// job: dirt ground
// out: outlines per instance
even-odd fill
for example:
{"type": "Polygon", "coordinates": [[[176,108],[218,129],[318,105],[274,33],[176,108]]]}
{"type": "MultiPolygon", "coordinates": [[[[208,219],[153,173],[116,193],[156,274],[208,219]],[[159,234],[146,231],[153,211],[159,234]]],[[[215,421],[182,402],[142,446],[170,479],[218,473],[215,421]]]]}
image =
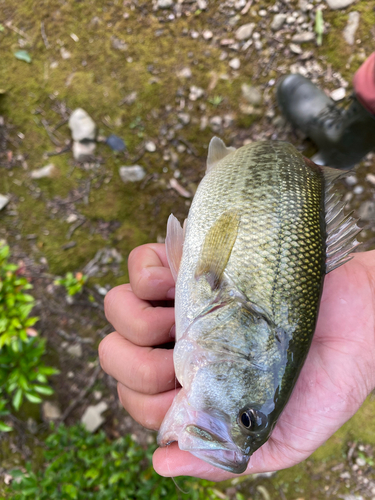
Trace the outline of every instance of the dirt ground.
{"type": "MultiPolygon", "coordinates": [[[[0,0],[0,193],[11,199],[0,213],[0,237],[10,244],[15,262],[22,261],[34,287],[38,332],[47,339],[49,362],[61,370],[52,382],[56,391],[51,400],[61,411],[60,419],[70,424],[80,419],[87,405],[105,401],[108,405],[104,427],[111,437],[133,432],[142,442],[151,436],[133,421],[118,404],[115,382],[101,372],[97,358],[97,344],[110,330],[103,313],[103,296],[109,288],[127,281],[126,261],[132,247],[151,241],[164,241],[167,216],[172,212],[181,220],[186,217],[193,195],[204,172],[208,143],[213,135],[218,135],[229,145],[238,147],[250,141],[269,139],[288,140],[309,157],[316,151],[313,144],[289,126],[277,110],[274,91],[278,77],[291,72],[301,73],[329,93],[342,88],[345,95],[339,106],[349,103],[352,75],[373,49],[375,24],[375,1],[360,1],[340,10],[333,10],[324,2],[315,0],[187,1],[170,2],[169,8],[159,8],[163,2],[117,1],[92,2],[55,0],[44,2],[0,0]],[[67,122],[72,110],[82,106],[97,124],[98,138],[94,156],[83,163],[73,160],[71,137],[67,122]],[[69,271],[82,271],[90,276],[86,289],[70,303],[61,287],[52,284],[55,278],[69,271]],[[146,175],[140,182],[123,182],[119,174],[120,166],[141,165],[146,175]],[[352,46],[342,35],[351,12],[359,12],[359,23],[352,46]],[[322,9],[324,24],[322,45],[317,45],[314,30],[316,9],[322,9]],[[112,133],[126,142],[126,151],[114,152],[105,142],[112,133]],[[32,171],[53,163],[52,176],[33,179],[32,171]],[[276,14],[285,14],[285,21],[277,30],[270,26],[276,14]],[[250,36],[240,39],[239,27],[253,23],[250,36]],[[29,63],[14,57],[22,49],[32,58],[29,63]],[[297,34],[314,33],[307,42],[299,43],[297,34]]],[[[370,397],[361,410],[306,462],[286,471],[235,481],[220,486],[225,498],[234,498],[239,490],[252,499],[312,499],[342,498],[347,500],[375,498],[374,446],[375,399],[370,397]]],[[[362,216],[361,251],[375,248],[375,179],[375,157],[370,154],[340,186],[349,209],[362,216]]],[[[40,462],[35,439],[42,439],[49,419],[33,405],[26,406],[14,421],[17,435],[2,437],[0,473],[30,457],[40,462]]]]}

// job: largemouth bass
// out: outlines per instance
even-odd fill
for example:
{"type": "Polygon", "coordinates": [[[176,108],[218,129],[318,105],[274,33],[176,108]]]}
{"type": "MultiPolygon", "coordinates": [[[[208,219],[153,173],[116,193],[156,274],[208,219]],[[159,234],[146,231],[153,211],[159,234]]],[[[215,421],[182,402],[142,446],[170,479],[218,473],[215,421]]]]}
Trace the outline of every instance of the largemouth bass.
{"type": "Polygon", "coordinates": [[[170,215],[167,229],[166,250],[172,273],[177,280],[175,301],[176,341],[174,356],[176,376],[182,387],[165,417],[157,440],[162,447],[176,440],[180,448],[216,466],[235,473],[245,472],[251,454],[266,442],[290,396],[306,357],[314,334],[323,282],[325,274],[350,259],[349,254],[358,243],[355,238],[360,230],[352,217],[343,215],[343,204],[335,193],[333,183],[343,172],[318,165],[305,158],[290,144],[276,141],[252,143],[236,150],[226,147],[220,139],[213,138],[209,147],[206,175],[200,183],[183,229],[175,217],[170,215]]]}

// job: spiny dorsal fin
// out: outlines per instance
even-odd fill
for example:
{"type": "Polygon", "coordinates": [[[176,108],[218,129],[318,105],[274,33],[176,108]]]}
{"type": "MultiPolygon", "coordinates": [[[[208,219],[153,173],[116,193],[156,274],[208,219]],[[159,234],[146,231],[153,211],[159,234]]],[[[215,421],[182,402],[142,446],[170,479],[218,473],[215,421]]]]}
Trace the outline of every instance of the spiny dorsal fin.
{"type": "Polygon", "coordinates": [[[168,217],[167,228],[167,233],[165,242],[166,248],[167,259],[175,282],[177,281],[177,277],[182,255],[183,246],[184,238],[184,231],[179,222],[177,218],[172,214],[168,217]]]}
{"type": "Polygon", "coordinates": [[[224,212],[209,230],[205,238],[195,274],[195,278],[198,279],[202,276],[206,276],[207,280],[213,289],[218,287],[232,250],[234,244],[236,240],[240,219],[239,210],[233,209],[224,212]]]}
{"type": "Polygon", "coordinates": [[[328,167],[321,167],[326,180],[325,197],[325,214],[327,238],[326,241],[326,274],[352,259],[350,255],[356,247],[360,244],[355,238],[361,230],[357,224],[358,220],[352,217],[352,212],[345,216],[344,211],[345,204],[337,193],[334,184],[335,180],[342,178],[350,173],[344,172],[328,167]]]}
{"type": "Polygon", "coordinates": [[[209,144],[207,161],[207,165],[206,174],[212,169],[215,164],[230,153],[236,150],[234,147],[226,147],[223,141],[219,137],[214,136],[211,140],[209,144]]]}

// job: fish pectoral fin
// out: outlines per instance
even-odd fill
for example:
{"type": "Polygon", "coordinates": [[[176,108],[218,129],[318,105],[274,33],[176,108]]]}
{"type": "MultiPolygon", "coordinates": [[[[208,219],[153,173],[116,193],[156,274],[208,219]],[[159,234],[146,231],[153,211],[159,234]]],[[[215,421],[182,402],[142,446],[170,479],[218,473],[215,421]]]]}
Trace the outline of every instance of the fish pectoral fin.
{"type": "Polygon", "coordinates": [[[233,246],[236,240],[237,236],[240,219],[239,211],[235,209],[224,212],[209,230],[205,238],[195,274],[195,278],[198,279],[202,276],[206,277],[212,289],[216,289],[219,285],[224,271],[231,254],[233,246]]]}
{"type": "Polygon", "coordinates": [[[236,150],[236,148],[232,147],[226,147],[224,142],[218,137],[214,136],[211,140],[209,144],[207,162],[206,174],[212,169],[214,165],[227,155],[236,150]]]}
{"type": "MultiPolygon", "coordinates": [[[[172,214],[168,217],[167,228],[167,234],[165,242],[166,246],[166,251],[168,263],[170,267],[174,281],[176,282],[182,255],[185,232],[177,218],[172,214]]],[[[185,229],[185,222],[184,227],[185,229]]]]}

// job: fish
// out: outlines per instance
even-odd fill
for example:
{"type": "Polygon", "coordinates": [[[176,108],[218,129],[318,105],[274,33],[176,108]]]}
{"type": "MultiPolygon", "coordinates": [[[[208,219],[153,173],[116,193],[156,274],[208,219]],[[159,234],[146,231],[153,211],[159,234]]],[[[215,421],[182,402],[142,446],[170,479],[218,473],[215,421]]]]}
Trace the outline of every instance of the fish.
{"type": "Polygon", "coordinates": [[[158,434],[158,444],[164,447],[177,440],[179,448],[219,468],[238,474],[246,470],[251,455],[267,441],[290,397],[308,352],[314,334],[325,275],[352,258],[351,253],[358,244],[356,236],[361,231],[351,214],[344,216],[344,204],[335,190],[335,182],[344,175],[342,171],[317,165],[305,157],[287,142],[275,141],[254,142],[239,148],[226,147],[221,139],[214,137],[209,144],[206,173],[198,187],[183,227],[173,215],[168,218],[166,244],[167,259],[176,282],[175,306],[176,343],[174,349],[175,373],[181,387],[163,421],[158,434]]]}

